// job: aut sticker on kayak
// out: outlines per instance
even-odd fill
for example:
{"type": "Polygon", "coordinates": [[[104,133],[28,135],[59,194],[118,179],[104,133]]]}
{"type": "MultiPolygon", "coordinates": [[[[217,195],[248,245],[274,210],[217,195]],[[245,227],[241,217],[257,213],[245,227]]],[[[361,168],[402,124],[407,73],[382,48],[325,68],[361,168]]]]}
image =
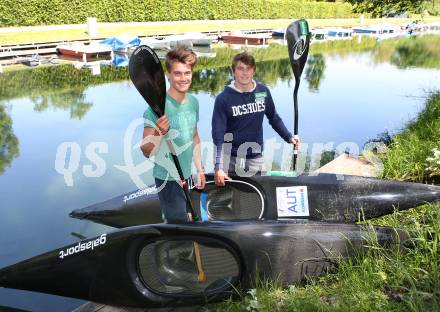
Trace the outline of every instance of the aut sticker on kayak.
{"type": "Polygon", "coordinates": [[[292,186],[290,187],[277,187],[276,189],[277,205],[278,217],[294,217],[296,216],[301,217],[305,217],[309,216],[309,208],[308,201],[307,186],[292,186]]]}

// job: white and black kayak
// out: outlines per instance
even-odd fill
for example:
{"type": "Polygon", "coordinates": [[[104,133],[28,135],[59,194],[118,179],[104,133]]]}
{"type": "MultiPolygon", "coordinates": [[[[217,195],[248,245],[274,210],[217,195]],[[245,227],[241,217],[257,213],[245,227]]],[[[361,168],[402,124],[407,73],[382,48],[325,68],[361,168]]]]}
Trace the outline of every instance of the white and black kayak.
{"type": "Polygon", "coordinates": [[[308,220],[270,221],[210,222],[181,225],[163,224],[146,225],[121,229],[54,250],[0,270],[0,287],[20,289],[84,299],[117,306],[154,307],[194,305],[223,299],[233,295],[236,289],[246,290],[255,286],[255,280],[274,279],[285,285],[300,282],[308,276],[316,276],[335,269],[335,259],[340,256],[349,256],[366,249],[366,237],[376,234],[379,244],[389,247],[404,240],[406,236],[393,228],[377,227],[372,231],[359,225],[317,222],[308,220]]]}
{"type": "MultiPolygon", "coordinates": [[[[212,175],[207,175],[207,184],[204,190],[191,189],[190,195],[194,207],[203,220],[270,220],[303,218],[316,221],[353,223],[363,219],[370,219],[392,213],[395,209],[402,210],[412,208],[424,203],[440,201],[440,187],[416,183],[385,180],[355,176],[327,174],[303,175],[296,177],[264,176],[256,176],[251,178],[235,177],[226,183],[226,187],[215,187],[212,175]]],[[[163,222],[156,187],[152,186],[147,188],[118,196],[110,200],[72,211],[70,215],[75,218],[91,220],[100,223],[116,227],[120,227],[163,222]]]]}

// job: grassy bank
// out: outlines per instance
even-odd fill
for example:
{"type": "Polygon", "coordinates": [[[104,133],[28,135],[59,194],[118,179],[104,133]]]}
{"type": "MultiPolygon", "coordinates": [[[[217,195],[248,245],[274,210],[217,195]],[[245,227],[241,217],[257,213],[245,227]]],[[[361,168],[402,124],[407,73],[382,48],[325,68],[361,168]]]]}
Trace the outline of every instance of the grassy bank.
{"type": "MultiPolygon", "coordinates": [[[[367,228],[373,224],[403,228],[409,233],[411,238],[405,245],[403,253],[398,248],[390,249],[382,249],[374,240],[374,234],[367,242],[366,252],[349,259],[340,259],[338,273],[310,279],[306,285],[299,285],[283,288],[275,283],[262,283],[255,289],[241,295],[241,300],[206,306],[205,311],[354,311],[440,311],[440,203],[436,204],[426,205],[402,212],[398,212],[378,219],[365,222],[367,228]]],[[[426,105],[417,118],[409,124],[399,135],[395,136],[384,159],[385,178],[416,180],[421,181],[433,174],[425,168],[435,166],[428,160],[434,148],[440,149],[440,92],[432,92],[427,98],[426,105]]],[[[440,151],[438,155],[437,174],[440,174],[440,151]]]]}
{"type": "Polygon", "coordinates": [[[419,182],[426,181],[440,181],[440,156],[434,149],[440,150],[440,92],[433,92],[427,98],[426,105],[415,120],[409,122],[404,131],[394,137],[384,158],[384,178],[390,178],[404,180],[411,180],[419,182]]]}
{"type": "MultiPolygon", "coordinates": [[[[155,23],[141,23],[125,24],[121,23],[105,24],[98,24],[98,38],[104,38],[114,36],[136,36],[159,35],[195,31],[212,31],[217,32],[241,29],[272,28],[287,27],[291,21],[290,19],[277,19],[273,20],[251,20],[221,21],[211,20],[200,22],[185,21],[179,22],[155,23]]],[[[19,32],[5,29],[0,33],[0,45],[13,44],[36,43],[69,40],[89,39],[87,32],[87,25],[83,25],[80,29],[75,26],[66,29],[48,28],[22,27],[19,32]]],[[[345,26],[361,26],[360,19],[308,19],[310,27],[345,26]]],[[[361,25],[365,25],[379,23],[389,23],[404,24],[410,22],[415,19],[365,19],[361,25]]],[[[427,20],[426,22],[431,22],[440,21],[440,18],[427,20]]]]}

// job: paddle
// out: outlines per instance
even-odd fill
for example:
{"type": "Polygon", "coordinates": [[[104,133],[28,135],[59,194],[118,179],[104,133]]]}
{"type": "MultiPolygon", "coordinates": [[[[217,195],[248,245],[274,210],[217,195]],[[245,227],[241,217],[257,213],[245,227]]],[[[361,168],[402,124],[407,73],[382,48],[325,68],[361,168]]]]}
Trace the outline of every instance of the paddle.
{"type": "MultiPolygon", "coordinates": [[[[288,26],[285,35],[287,42],[289,57],[295,80],[295,85],[293,94],[295,115],[294,126],[294,135],[296,139],[298,136],[298,102],[297,97],[300,81],[300,77],[306,63],[309,49],[309,45],[311,36],[309,30],[307,21],[304,18],[293,22],[288,26]]],[[[293,169],[295,172],[296,168],[296,163],[298,151],[294,148],[293,169]]]]}
{"type": "MultiPolygon", "coordinates": [[[[138,91],[159,118],[165,114],[166,87],[165,78],[162,66],[158,57],[154,51],[149,46],[140,46],[133,52],[129,62],[129,72],[130,78],[138,91]]],[[[190,197],[187,182],[186,184],[180,164],[174,148],[170,141],[166,140],[169,149],[173,160],[179,175],[187,203],[187,208],[191,214],[193,221],[198,221],[199,217],[193,207],[190,197]]],[[[205,282],[207,279],[202,264],[200,253],[200,248],[197,242],[194,242],[195,259],[198,272],[198,278],[199,282],[205,282]]]]}

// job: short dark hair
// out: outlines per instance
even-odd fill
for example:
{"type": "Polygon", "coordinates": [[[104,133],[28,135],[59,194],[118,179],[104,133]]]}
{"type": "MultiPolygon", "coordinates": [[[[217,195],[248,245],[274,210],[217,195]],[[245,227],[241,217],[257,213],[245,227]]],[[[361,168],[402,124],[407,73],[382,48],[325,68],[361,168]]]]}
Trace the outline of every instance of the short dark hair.
{"type": "Polygon", "coordinates": [[[197,57],[195,53],[190,49],[183,46],[179,46],[176,48],[171,50],[166,54],[165,65],[168,72],[169,72],[173,64],[177,62],[183,63],[189,65],[192,70],[197,61],[197,57]]]}
{"type": "Polygon", "coordinates": [[[237,65],[239,61],[245,64],[246,65],[251,66],[255,71],[256,67],[256,64],[255,59],[252,55],[245,51],[235,55],[232,61],[232,69],[234,72],[237,65]]]}

